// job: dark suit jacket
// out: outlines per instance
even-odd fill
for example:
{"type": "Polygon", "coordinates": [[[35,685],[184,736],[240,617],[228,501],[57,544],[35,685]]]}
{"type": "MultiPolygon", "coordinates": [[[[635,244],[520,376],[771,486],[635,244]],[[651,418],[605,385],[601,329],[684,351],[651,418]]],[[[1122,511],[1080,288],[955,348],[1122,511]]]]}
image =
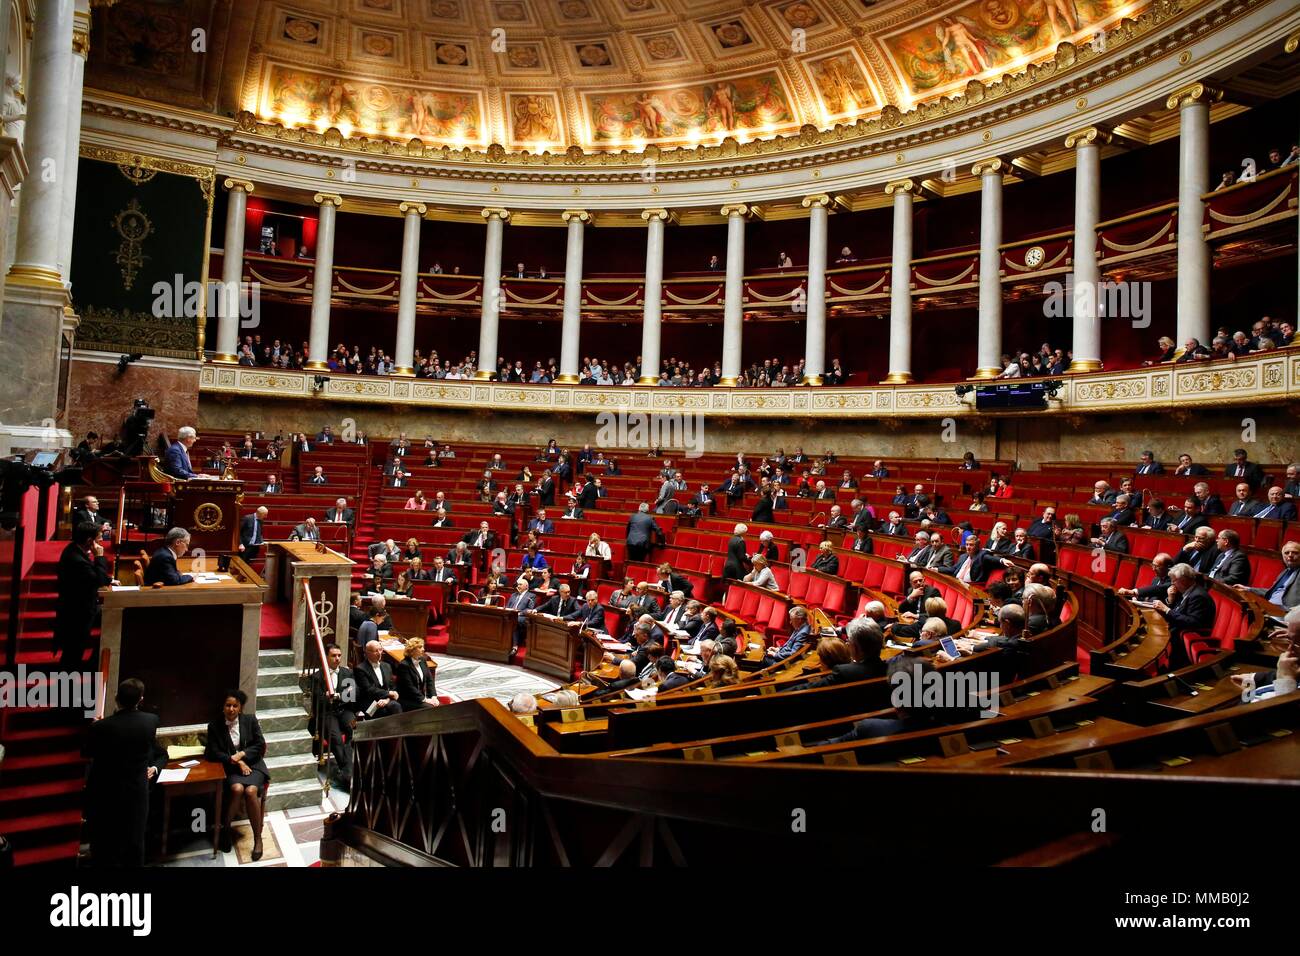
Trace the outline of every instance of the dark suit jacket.
{"type": "MultiPolygon", "coordinates": [[[[1300,574],[1296,574],[1289,583],[1282,597],[1282,606],[1292,608],[1300,604],[1300,574]]],[[[1271,590],[1283,579],[1287,572],[1285,567],[1279,576],[1265,588],[1252,588],[1251,590],[1258,595],[1266,597],[1271,590]]]]}
{"type": "Polygon", "coordinates": [[[240,714],[238,721],[241,741],[237,749],[233,746],[224,716],[210,722],[208,726],[205,759],[220,763],[224,766],[228,774],[239,774],[238,768],[230,758],[242,750],[245,754],[244,761],[252,770],[263,772],[270,780],[270,774],[264,760],[266,742],[256,716],[249,714],[240,714]]]}
{"type": "Polygon", "coordinates": [[[421,709],[424,700],[435,696],[435,683],[432,669],[426,661],[421,661],[418,669],[413,658],[405,658],[396,668],[396,686],[399,696],[398,700],[404,711],[421,709]]]}
{"type": "Polygon", "coordinates": [[[1296,506],[1291,502],[1285,501],[1280,504],[1273,505],[1266,502],[1257,510],[1254,516],[1259,519],[1280,520],[1295,520],[1297,516],[1296,506]]]}
{"type": "MultiPolygon", "coordinates": [[[[253,544],[254,530],[254,524],[257,519],[255,514],[249,514],[240,519],[240,543],[247,548],[253,544]]],[[[265,543],[265,523],[263,522],[259,531],[260,543],[265,543]]]]}
{"type": "MultiPolygon", "coordinates": [[[[1244,474],[1240,478],[1254,488],[1262,484],[1264,480],[1264,473],[1260,466],[1247,460],[1244,464],[1244,474]]],[[[1226,466],[1224,470],[1224,478],[1230,478],[1238,477],[1237,472],[1237,466],[1235,461],[1226,466]]]]}
{"type": "Polygon", "coordinates": [[[1225,514],[1226,510],[1220,497],[1215,494],[1209,494],[1206,499],[1202,502],[1202,515],[1209,516],[1225,514]]]}
{"type": "Polygon", "coordinates": [[[722,577],[739,579],[743,577],[749,567],[749,561],[744,538],[738,535],[733,535],[728,544],[722,577]]]}
{"type": "MultiPolygon", "coordinates": [[[[348,508],[344,508],[342,512],[343,523],[350,526],[354,524],[355,516],[354,509],[348,508]]],[[[331,507],[325,511],[325,522],[335,524],[338,510],[336,507],[331,507]]]]}
{"type": "Polygon", "coordinates": [[[579,609],[579,601],[571,596],[562,600],[558,592],[556,594],[536,608],[537,612],[567,618],[579,609]]]}
{"type": "Polygon", "coordinates": [[[585,628],[601,631],[605,631],[605,607],[597,602],[589,605],[583,604],[563,617],[567,620],[578,621],[585,628]]]}
{"type": "MultiPolygon", "coordinates": [[[[381,660],[382,686],[368,660],[362,660],[352,672],[357,684],[355,707],[358,712],[363,712],[375,701],[388,697],[389,692],[395,689],[392,668],[388,662],[381,660]]],[[[382,709],[376,712],[376,716],[382,715],[385,711],[382,709]]]]}
{"type": "Polygon", "coordinates": [[[1175,473],[1181,476],[1195,476],[1200,477],[1209,475],[1209,471],[1202,465],[1194,463],[1185,471],[1175,473]]]}
{"type": "Polygon", "coordinates": [[[1251,517],[1256,515],[1260,508],[1259,502],[1252,499],[1247,499],[1243,501],[1235,499],[1228,509],[1229,516],[1251,517]]]}
{"type": "Polygon", "coordinates": [[[970,578],[971,583],[983,583],[994,569],[1000,566],[1000,559],[985,551],[976,552],[973,559],[963,551],[957,558],[955,563],[936,569],[941,573],[956,577],[965,563],[971,561],[970,578]]]}
{"type": "Polygon", "coordinates": [[[627,523],[626,543],[630,546],[644,546],[663,539],[663,533],[653,518],[648,514],[638,512],[630,516],[627,523]]]}
{"type": "Polygon", "coordinates": [[[774,520],[774,500],[769,497],[763,497],[758,500],[751,514],[751,520],[758,523],[772,523],[774,520]]]}
{"type": "Polygon", "coordinates": [[[1189,631],[1204,635],[1209,635],[1215,623],[1216,609],[1212,598],[1202,586],[1196,584],[1175,598],[1175,602],[1165,615],[1173,634],[1177,636],[1189,631]]]}
{"type": "Polygon", "coordinates": [[[187,450],[180,441],[174,441],[168,447],[164,456],[162,470],[173,477],[187,479],[195,477],[187,450]]]}
{"type": "Polygon", "coordinates": [[[1130,552],[1130,545],[1126,536],[1122,531],[1114,530],[1109,536],[1103,539],[1102,544],[1105,549],[1119,553],[1126,554],[1130,552]]]}
{"type": "MultiPolygon", "coordinates": [[[[1230,586],[1239,584],[1244,585],[1248,583],[1250,578],[1250,567],[1247,555],[1241,549],[1236,549],[1225,558],[1219,568],[1218,573],[1213,579],[1230,586]]],[[[1207,576],[1223,556],[1222,551],[1219,556],[1206,572],[1207,576]]]]}
{"type": "Polygon", "coordinates": [[[56,648],[83,646],[87,643],[98,612],[98,589],[109,584],[111,575],[107,561],[70,542],[64,548],[58,564],[57,581],[56,617],[54,627],[54,644],[56,648]]]}
{"type": "Polygon", "coordinates": [[[1203,513],[1194,516],[1183,514],[1175,521],[1171,521],[1164,529],[1191,536],[1199,527],[1210,527],[1210,522],[1203,513]]]}
{"type": "Polygon", "coordinates": [[[158,581],[168,586],[180,585],[192,582],[192,575],[183,575],[179,573],[174,552],[168,547],[164,546],[153,554],[144,574],[144,584],[148,586],[158,581]]]}
{"type": "Polygon", "coordinates": [[[165,753],[157,746],[156,733],[161,721],[157,715],[140,711],[119,711],[90,725],[83,752],[91,761],[87,779],[86,815],[93,858],[96,866],[143,866],[149,795],[147,769],[150,765],[161,771],[166,762],[165,753]]]}
{"type": "Polygon", "coordinates": [[[1148,585],[1136,589],[1137,592],[1136,597],[1142,600],[1150,600],[1154,599],[1167,600],[1167,591],[1172,581],[1167,577],[1155,579],[1148,585]]]}
{"type": "Polygon", "coordinates": [[[1175,563],[1187,563],[1200,573],[1208,573],[1213,566],[1219,555],[1218,549],[1212,545],[1203,551],[1194,549],[1190,545],[1181,551],[1175,560],[1175,563]]]}

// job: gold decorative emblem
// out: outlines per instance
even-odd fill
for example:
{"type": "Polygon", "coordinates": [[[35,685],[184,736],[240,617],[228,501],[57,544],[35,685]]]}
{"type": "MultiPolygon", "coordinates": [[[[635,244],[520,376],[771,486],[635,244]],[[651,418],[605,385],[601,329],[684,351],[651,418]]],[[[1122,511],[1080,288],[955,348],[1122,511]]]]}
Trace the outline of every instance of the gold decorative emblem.
{"type": "Polygon", "coordinates": [[[224,514],[220,506],[211,502],[201,504],[195,508],[193,517],[196,527],[200,530],[207,532],[218,530],[223,522],[224,514]]]}
{"type": "Polygon", "coordinates": [[[1030,268],[1036,268],[1041,265],[1045,257],[1045,250],[1040,246],[1035,245],[1026,250],[1024,258],[1025,265],[1030,268]]]}
{"type": "Polygon", "coordinates": [[[126,208],[117,213],[111,223],[122,240],[115,254],[115,260],[121,270],[124,289],[130,290],[140,269],[148,257],[142,252],[142,242],[154,232],[154,226],[145,213],[141,210],[137,199],[132,198],[126,208]]]}

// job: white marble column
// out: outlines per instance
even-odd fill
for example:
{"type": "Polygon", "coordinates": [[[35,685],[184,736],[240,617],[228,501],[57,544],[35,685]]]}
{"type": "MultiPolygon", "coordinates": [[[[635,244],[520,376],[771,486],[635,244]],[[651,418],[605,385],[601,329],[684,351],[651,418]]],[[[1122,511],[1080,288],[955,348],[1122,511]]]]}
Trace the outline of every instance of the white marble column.
{"type": "Polygon", "coordinates": [[[510,215],[509,211],[501,208],[486,208],[481,211],[487,226],[481,294],[482,299],[477,378],[482,380],[489,379],[497,370],[497,351],[499,319],[501,304],[501,268],[504,226],[510,215]]]}
{"type": "Polygon", "coordinates": [[[63,284],[59,263],[59,247],[63,194],[67,180],[67,142],[70,84],[72,76],[73,42],[73,2],[40,2],[31,47],[30,85],[27,94],[27,118],[23,146],[31,173],[20,191],[20,210],[14,262],[8,274],[8,282],[37,287],[63,284]]]}
{"type": "Polygon", "coordinates": [[[231,363],[237,362],[240,324],[240,293],[243,269],[247,197],[255,189],[251,182],[227,178],[224,182],[225,188],[229,191],[222,257],[222,279],[219,294],[216,298],[218,310],[215,361],[231,363]]]}
{"type": "Polygon", "coordinates": [[[578,382],[580,378],[578,371],[580,339],[584,234],[585,224],[592,218],[588,212],[580,210],[567,210],[562,213],[562,218],[567,224],[567,231],[560,366],[557,382],[571,384],[578,382]]]}
{"type": "Polygon", "coordinates": [[[426,204],[415,202],[401,202],[398,209],[404,216],[396,345],[394,355],[395,375],[408,377],[414,375],[414,346],[418,291],[418,278],[421,223],[427,211],[426,204]]]}
{"type": "Polygon", "coordinates": [[[721,214],[727,217],[728,224],[724,300],[724,326],[721,365],[721,385],[734,387],[741,373],[743,337],[743,289],[745,222],[749,209],[745,204],[731,204],[722,207],[721,214]]]}
{"type": "Polygon", "coordinates": [[[641,216],[647,223],[647,234],[642,345],[641,350],[642,361],[639,384],[652,386],[658,382],[661,351],[661,321],[663,262],[665,224],[669,217],[667,209],[647,209],[642,211],[641,216]]]}
{"type": "Polygon", "coordinates": [[[1108,133],[1096,127],[1091,127],[1070,135],[1066,140],[1066,147],[1075,149],[1075,213],[1073,247],[1073,268],[1070,291],[1073,320],[1072,345],[1073,358],[1068,370],[1074,372],[1098,371],[1102,366],[1100,355],[1101,335],[1099,308],[1100,272],[1096,256],[1096,233],[1100,212],[1100,145],[1108,141],[1108,133]]]}
{"type": "Polygon", "coordinates": [[[917,185],[912,179],[889,182],[885,188],[886,193],[893,196],[893,236],[891,256],[890,307],[889,370],[884,382],[891,384],[903,384],[912,381],[911,364],[912,316],[911,285],[911,268],[913,225],[913,194],[917,185]]]}
{"type": "MultiPolygon", "coordinates": [[[[1300,30],[1290,35],[1284,45],[1285,53],[1294,54],[1300,49],[1300,30]]],[[[1295,315],[1300,321],[1300,282],[1297,282],[1297,303],[1295,315]]],[[[1300,216],[1297,216],[1297,256],[1300,257],[1300,216]]],[[[1296,134],[1297,138],[1293,142],[1300,142],[1300,134],[1296,134]]],[[[1296,264],[1300,269],[1300,261],[1296,264]]]]}
{"type": "Polygon", "coordinates": [[[1210,103],[1222,97],[1220,92],[1198,82],[1168,97],[1167,109],[1179,109],[1180,130],[1179,151],[1177,259],[1177,300],[1176,343],[1180,347],[1190,338],[1194,338],[1207,347],[1211,336],[1210,299],[1211,251],[1204,234],[1204,204],[1202,196],[1210,190],[1209,167],[1209,119],[1210,103]]]}
{"type": "Polygon", "coordinates": [[[72,46],[66,126],[65,179],[59,228],[59,260],[64,281],[71,284],[71,258],[78,180],[84,71],[89,49],[90,19],[89,0],[76,0],[72,46]]]}
{"type": "Polygon", "coordinates": [[[340,195],[317,193],[313,198],[320,208],[314,271],[309,338],[309,358],[304,367],[309,370],[323,370],[328,368],[331,299],[333,288],[333,254],[337,211],[343,201],[340,195]]]}
{"type": "Polygon", "coordinates": [[[1002,227],[1002,181],[1005,165],[1000,158],[978,161],[972,168],[972,174],[981,178],[981,201],[977,351],[977,367],[974,377],[978,379],[994,379],[1001,373],[1002,327],[1001,257],[1002,227]]]}
{"type": "Polygon", "coordinates": [[[804,197],[801,204],[810,211],[807,276],[805,370],[804,383],[811,385],[820,385],[825,368],[827,237],[829,207],[831,200],[829,195],[821,194],[804,197]]]}

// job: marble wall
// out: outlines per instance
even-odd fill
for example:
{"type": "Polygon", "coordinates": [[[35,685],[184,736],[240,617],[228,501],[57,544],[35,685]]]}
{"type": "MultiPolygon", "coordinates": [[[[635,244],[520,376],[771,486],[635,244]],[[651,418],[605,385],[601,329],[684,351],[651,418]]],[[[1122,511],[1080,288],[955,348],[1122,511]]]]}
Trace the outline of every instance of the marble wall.
{"type": "MultiPolygon", "coordinates": [[[[1252,459],[1270,463],[1300,459],[1300,407],[1245,407],[1175,416],[1137,412],[1127,415],[1072,416],[1051,415],[961,420],[947,433],[939,420],[866,419],[859,422],[819,421],[815,418],[779,419],[765,422],[712,416],[702,422],[704,452],[804,447],[809,453],[832,448],[837,454],[870,457],[957,457],[969,449],[980,459],[1011,458],[1030,469],[1047,460],[1135,460],[1148,447],[1163,461],[1173,461],[1182,450],[1207,463],[1229,461],[1233,448],[1247,446],[1252,459]],[[1253,435],[1242,425],[1244,418],[1254,422],[1253,435]]],[[[198,402],[200,428],[226,430],[318,430],[328,422],[337,434],[351,418],[356,428],[371,435],[395,435],[402,430],[415,439],[430,436],[450,442],[499,440],[506,444],[544,444],[551,436],[568,445],[597,444],[598,425],[594,417],[567,413],[552,415],[462,410],[435,411],[321,401],[287,401],[268,406],[264,399],[204,394],[198,402]]]]}
{"type": "Polygon", "coordinates": [[[87,431],[96,431],[106,439],[116,437],[136,398],[145,398],[157,413],[149,437],[150,445],[161,431],[173,438],[180,426],[198,424],[198,363],[145,359],[131,365],[120,375],[117,370],[117,355],[109,353],[74,353],[70,373],[67,426],[75,441],[80,441],[87,431]]]}

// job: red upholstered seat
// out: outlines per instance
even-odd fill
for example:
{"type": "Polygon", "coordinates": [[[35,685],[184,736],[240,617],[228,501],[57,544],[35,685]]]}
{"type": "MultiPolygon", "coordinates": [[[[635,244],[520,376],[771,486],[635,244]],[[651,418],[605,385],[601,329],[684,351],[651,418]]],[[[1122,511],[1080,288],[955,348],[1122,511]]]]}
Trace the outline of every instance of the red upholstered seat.
{"type": "Polygon", "coordinates": [[[1236,640],[1244,635],[1249,623],[1249,618],[1244,612],[1242,606],[1232,599],[1216,591],[1210,591],[1216,607],[1215,623],[1209,635],[1185,631],[1182,636],[1188,659],[1195,663],[1220,651],[1233,649],[1236,640]]]}
{"type": "Polygon", "coordinates": [[[761,599],[763,595],[756,591],[751,589],[744,589],[742,592],[742,598],[738,616],[747,621],[753,621],[761,599]]]}
{"type": "Polygon", "coordinates": [[[884,561],[869,561],[867,566],[866,573],[862,581],[866,587],[879,590],[881,588],[884,577],[889,567],[884,561]]]}
{"type": "Polygon", "coordinates": [[[790,597],[801,600],[805,599],[811,579],[810,575],[799,573],[792,573],[789,578],[788,585],[784,590],[790,597]]]}
{"type": "Polygon", "coordinates": [[[843,612],[848,593],[847,583],[841,581],[832,581],[827,583],[826,591],[821,604],[822,609],[830,615],[836,615],[843,612]]]}
{"type": "Polygon", "coordinates": [[[1114,588],[1133,588],[1139,569],[1139,563],[1132,561],[1119,561],[1114,581],[1114,588]]]}
{"type": "Polygon", "coordinates": [[[723,609],[732,614],[738,615],[743,603],[744,593],[744,589],[733,586],[728,588],[723,601],[723,609]]]}
{"type": "Polygon", "coordinates": [[[1249,585],[1253,587],[1266,588],[1272,585],[1282,571],[1284,565],[1280,558],[1271,556],[1252,554],[1250,557],[1251,573],[1249,585]]]}
{"type": "Polygon", "coordinates": [[[904,580],[904,568],[900,566],[887,565],[884,576],[879,589],[890,594],[898,594],[902,591],[904,580]]]}
{"type": "Polygon", "coordinates": [[[826,579],[810,575],[805,598],[807,604],[815,606],[820,606],[824,599],[828,583],[826,579]]]}
{"type": "Polygon", "coordinates": [[[788,592],[789,583],[790,583],[791,570],[787,567],[775,566],[770,566],[777,583],[778,589],[783,592],[788,592]]]}

